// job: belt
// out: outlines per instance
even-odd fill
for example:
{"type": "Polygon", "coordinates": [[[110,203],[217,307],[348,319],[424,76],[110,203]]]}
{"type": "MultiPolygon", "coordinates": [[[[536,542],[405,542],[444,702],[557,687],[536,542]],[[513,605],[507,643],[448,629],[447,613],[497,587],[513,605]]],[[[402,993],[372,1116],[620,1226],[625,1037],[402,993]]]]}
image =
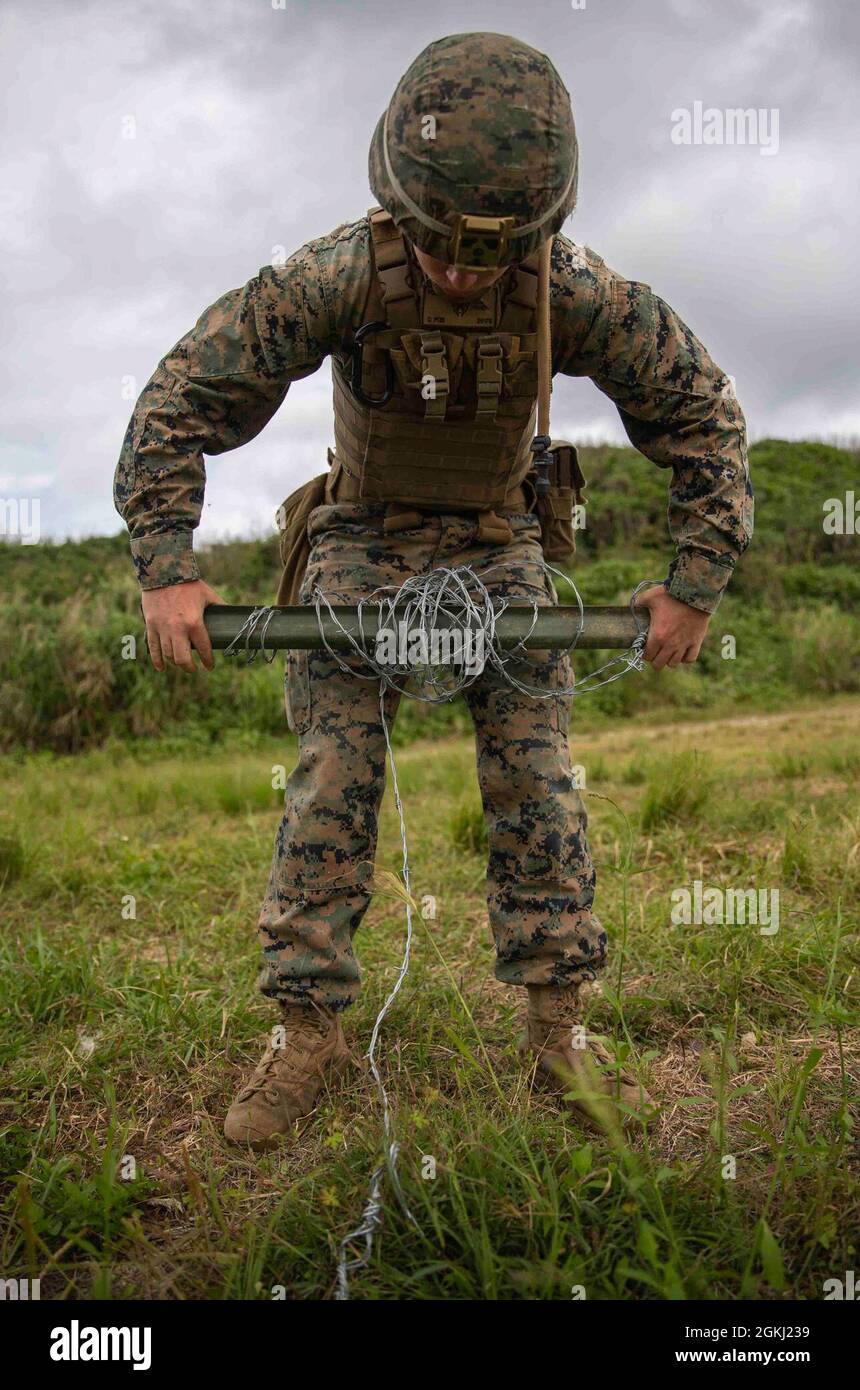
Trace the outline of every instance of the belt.
{"type": "MultiPolygon", "coordinates": [[[[521,485],[507,493],[503,507],[478,509],[443,503],[422,505],[420,509],[405,503],[391,502],[387,505],[383,525],[385,533],[416,527],[421,524],[427,514],[457,514],[473,517],[477,525],[476,541],[488,544],[511,544],[514,535],[506,516],[515,513],[530,513],[533,509],[533,497],[531,489],[521,485]]],[[[326,490],[326,500],[332,503],[366,500],[361,497],[359,480],[344,470],[330,452],[331,471],[326,490]]]]}

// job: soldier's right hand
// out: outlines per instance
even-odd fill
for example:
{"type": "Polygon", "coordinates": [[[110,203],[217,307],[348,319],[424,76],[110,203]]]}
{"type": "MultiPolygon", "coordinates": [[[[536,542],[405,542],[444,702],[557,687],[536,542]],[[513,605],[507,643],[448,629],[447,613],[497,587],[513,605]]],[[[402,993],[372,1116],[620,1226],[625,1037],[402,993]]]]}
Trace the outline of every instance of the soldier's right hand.
{"type": "Polygon", "coordinates": [[[212,669],[214,664],[211,643],[203,621],[203,613],[206,605],[226,602],[214,590],[201,580],[143,591],[141,601],[151,659],[156,670],[163,671],[168,662],[192,673],[195,669],[193,650],[197,651],[205,669],[212,669]]]}

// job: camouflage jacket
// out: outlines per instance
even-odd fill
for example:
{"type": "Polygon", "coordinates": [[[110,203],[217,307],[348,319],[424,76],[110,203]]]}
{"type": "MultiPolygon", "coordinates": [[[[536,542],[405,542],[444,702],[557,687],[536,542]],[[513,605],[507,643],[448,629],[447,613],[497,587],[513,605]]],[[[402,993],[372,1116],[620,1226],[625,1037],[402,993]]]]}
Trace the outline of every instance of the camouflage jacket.
{"type": "MultiPolygon", "coordinates": [[[[204,502],[205,454],[219,454],[248,442],[264,427],[284,400],[291,382],[315,372],[329,354],[345,363],[355,331],[362,325],[371,282],[369,219],[364,217],[302,247],[281,267],[266,267],[244,287],[227,293],[205,312],[194,328],[165,356],[139,398],[127,430],[115,476],[115,504],[130,530],[133,559],[142,588],[156,588],[199,578],[191,540],[204,502]]],[[[647,285],[623,279],[592,252],[557,234],[553,250],[551,302],[554,373],[588,377],[615,402],[631,443],[656,464],[671,470],[668,518],[677,553],[670,570],[669,591],[682,601],[709,612],[715,608],[752,530],[752,495],[746,458],[745,421],[728,379],[677,315],[647,285]]]]}

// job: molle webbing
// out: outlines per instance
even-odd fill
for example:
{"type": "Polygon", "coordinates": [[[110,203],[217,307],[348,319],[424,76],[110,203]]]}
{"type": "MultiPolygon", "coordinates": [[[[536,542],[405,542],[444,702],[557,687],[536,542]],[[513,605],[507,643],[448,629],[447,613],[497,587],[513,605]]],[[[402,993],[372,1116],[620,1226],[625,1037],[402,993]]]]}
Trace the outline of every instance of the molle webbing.
{"type": "Polygon", "coordinates": [[[418,325],[414,290],[409,282],[410,265],[405,243],[392,218],[380,208],[369,213],[376,278],[381,290],[382,312],[379,317],[385,319],[391,329],[413,328],[418,325]]]}
{"type": "Polygon", "coordinates": [[[503,302],[499,285],[476,303],[458,307],[428,289],[418,292],[406,244],[388,214],[374,209],[370,214],[376,285],[368,303],[368,317],[387,326],[366,340],[363,386],[375,396],[384,385],[386,356],[394,368],[394,395],[386,406],[372,410],[354,397],[337,365],[333,369],[336,453],[342,468],[357,481],[362,498],[419,505],[447,503],[452,509],[481,510],[503,505],[507,494],[521,484],[531,467],[530,443],[534,428],[537,268],[530,262],[511,272],[512,282],[503,302]]]}

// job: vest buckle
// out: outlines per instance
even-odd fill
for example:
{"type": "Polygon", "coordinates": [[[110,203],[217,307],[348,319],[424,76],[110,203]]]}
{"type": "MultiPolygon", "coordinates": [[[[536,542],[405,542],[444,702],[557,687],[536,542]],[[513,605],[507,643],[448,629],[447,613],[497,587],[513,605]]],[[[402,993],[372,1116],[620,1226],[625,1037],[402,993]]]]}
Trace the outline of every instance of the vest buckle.
{"type": "Polygon", "coordinates": [[[495,419],[498,404],[501,394],[503,378],[503,351],[501,343],[496,337],[479,340],[477,347],[476,389],[477,395],[476,418],[485,421],[495,419]]]}
{"type": "Polygon", "coordinates": [[[450,383],[445,342],[440,333],[435,331],[420,333],[421,353],[422,391],[425,401],[425,419],[429,421],[440,421],[445,419],[450,383]],[[432,387],[430,391],[425,395],[426,386],[432,387]]]}

